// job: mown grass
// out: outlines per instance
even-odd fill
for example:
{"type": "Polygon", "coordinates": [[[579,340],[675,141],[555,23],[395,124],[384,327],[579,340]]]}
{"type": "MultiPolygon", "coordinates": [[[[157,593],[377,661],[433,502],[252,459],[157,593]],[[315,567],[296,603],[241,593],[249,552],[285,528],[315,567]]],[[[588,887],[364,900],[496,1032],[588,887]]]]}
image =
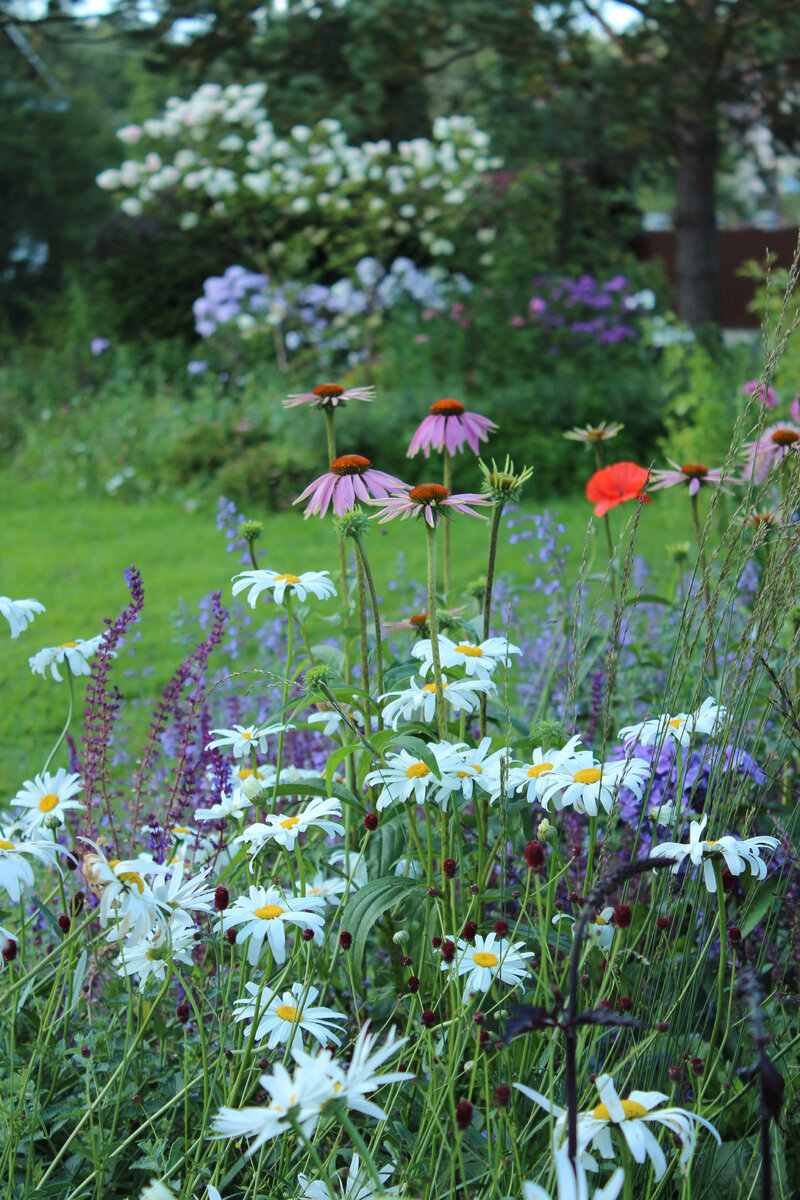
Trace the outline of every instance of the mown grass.
{"type": "MultiPolygon", "coordinates": [[[[3,635],[0,663],[0,805],[42,766],[66,716],[67,686],[30,674],[27,659],[39,648],[102,632],[104,617],[114,617],[129,600],[122,569],[134,562],[143,575],[146,599],[136,660],[154,672],[131,680],[120,675],[133,664],[121,659],[116,680],[123,693],[156,696],[185,653],[174,619],[182,602],[193,612],[202,598],[219,589],[226,604],[230,602],[230,576],[239,568],[237,556],[225,554],[225,537],[216,531],[212,503],[193,512],[162,498],[130,505],[111,498],[64,498],[58,487],[0,473],[0,502],[7,517],[0,528],[0,592],[14,598],[37,597],[48,610],[15,642],[3,635]]],[[[292,572],[327,569],[336,577],[338,560],[331,524],[314,519],[304,521],[299,511],[270,515],[248,510],[247,516],[263,520],[264,530],[258,549],[261,564],[292,572]]],[[[404,579],[424,580],[424,537],[412,524],[396,522],[374,528],[367,545],[387,619],[404,615],[410,602],[400,590],[390,593],[387,584],[398,575],[399,555],[405,556],[404,579]]],[[[675,568],[666,545],[691,541],[691,525],[685,495],[661,492],[642,512],[637,548],[653,570],[652,587],[671,588],[675,568]]],[[[462,587],[485,571],[486,523],[459,518],[453,534],[453,573],[458,603],[465,602],[462,587]]],[[[579,570],[590,509],[583,496],[572,494],[546,505],[566,527],[564,541],[571,547],[570,570],[579,570]]],[[[510,544],[503,538],[497,570],[522,584],[533,575],[525,556],[540,547],[536,541],[510,544]]],[[[605,567],[605,535],[597,525],[593,542],[594,570],[605,567]]],[[[631,505],[611,515],[614,532],[620,531],[633,510],[631,505]]],[[[521,619],[532,619],[543,598],[533,594],[521,619]]]]}

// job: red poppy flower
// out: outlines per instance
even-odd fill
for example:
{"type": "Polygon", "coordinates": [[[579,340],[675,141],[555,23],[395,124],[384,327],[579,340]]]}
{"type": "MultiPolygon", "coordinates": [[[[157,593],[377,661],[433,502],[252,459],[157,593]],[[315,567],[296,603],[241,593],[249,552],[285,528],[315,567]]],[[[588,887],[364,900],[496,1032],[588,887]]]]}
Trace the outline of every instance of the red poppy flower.
{"type": "Polygon", "coordinates": [[[650,503],[649,497],[642,495],[649,476],[649,470],[632,462],[624,461],[612,464],[594,473],[586,485],[586,497],[595,505],[594,514],[599,517],[605,515],[610,509],[625,501],[642,497],[646,503],[650,503]]]}

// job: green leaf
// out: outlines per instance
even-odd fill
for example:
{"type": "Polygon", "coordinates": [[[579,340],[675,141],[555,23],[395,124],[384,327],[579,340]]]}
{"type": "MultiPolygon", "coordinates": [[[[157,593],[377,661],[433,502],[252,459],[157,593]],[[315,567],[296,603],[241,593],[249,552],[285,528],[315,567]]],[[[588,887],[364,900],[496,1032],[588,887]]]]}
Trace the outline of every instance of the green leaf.
{"type": "Polygon", "coordinates": [[[339,748],[330,754],[326,765],[325,781],[328,791],[328,795],[332,794],[330,790],[333,785],[333,776],[337,766],[349,756],[358,752],[361,748],[359,744],[353,743],[339,748]]]}
{"type": "Polygon", "coordinates": [[[741,932],[743,937],[747,937],[755,927],[765,916],[773,904],[777,888],[780,881],[779,877],[775,876],[760,884],[753,904],[748,908],[741,925],[741,932]]]}
{"type": "Polygon", "coordinates": [[[380,917],[400,900],[420,890],[418,881],[389,875],[371,881],[358,890],[345,907],[342,918],[342,925],[352,936],[353,940],[350,952],[355,969],[359,970],[363,957],[367,939],[373,927],[380,917]]]}
{"type": "Polygon", "coordinates": [[[81,989],[86,971],[88,956],[88,952],[84,949],[81,953],[77,964],[73,973],[72,986],[72,993],[70,1009],[74,1008],[81,996],[81,989]]]}
{"type": "Polygon", "coordinates": [[[368,873],[376,878],[388,876],[393,865],[408,846],[408,831],[404,812],[396,818],[384,820],[370,836],[367,854],[368,873]]]}
{"type": "Polygon", "coordinates": [[[655,594],[642,594],[625,601],[623,607],[627,607],[634,606],[640,603],[645,603],[658,604],[670,608],[675,608],[674,602],[655,594]]]}

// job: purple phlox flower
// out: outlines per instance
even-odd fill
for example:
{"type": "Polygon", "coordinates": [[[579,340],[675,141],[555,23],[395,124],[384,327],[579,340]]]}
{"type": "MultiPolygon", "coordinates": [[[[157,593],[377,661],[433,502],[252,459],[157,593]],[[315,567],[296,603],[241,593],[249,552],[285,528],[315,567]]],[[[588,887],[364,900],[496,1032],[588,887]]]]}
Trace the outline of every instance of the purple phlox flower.
{"type": "Polygon", "coordinates": [[[392,495],[387,498],[368,501],[372,506],[380,508],[381,512],[378,523],[382,524],[399,516],[403,519],[423,517],[429,526],[435,527],[447,509],[485,519],[484,515],[473,510],[473,505],[491,506],[493,502],[489,497],[481,494],[451,494],[448,489],[438,484],[424,484],[392,495]]]}
{"type": "MultiPolygon", "coordinates": [[[[648,487],[652,490],[657,490],[688,483],[690,497],[696,495],[702,486],[719,486],[724,492],[729,490],[723,486],[723,474],[722,469],[710,469],[702,464],[696,463],[679,464],[668,458],[672,469],[654,470],[651,475],[648,487]]],[[[741,482],[738,478],[728,477],[728,482],[735,483],[741,482]]]]}
{"type": "Polygon", "coordinates": [[[770,385],[765,387],[764,383],[758,380],[751,380],[742,385],[742,390],[746,396],[757,396],[764,408],[772,409],[778,406],[778,398],[775,389],[770,385]]]}
{"type": "Polygon", "coordinates": [[[305,519],[314,514],[323,517],[331,501],[338,517],[353,508],[357,501],[368,502],[372,499],[389,497],[390,493],[406,488],[404,484],[397,478],[384,472],[373,469],[370,460],[360,455],[352,454],[338,457],[330,466],[330,470],[312,482],[293,503],[297,504],[309,499],[304,515],[305,519]]]}
{"type": "Polygon", "coordinates": [[[104,353],[109,348],[111,343],[108,339],[100,337],[96,337],[91,340],[89,345],[90,353],[94,356],[98,356],[104,353]]]}
{"type": "Polygon", "coordinates": [[[431,404],[429,415],[423,419],[413,436],[406,457],[414,457],[421,449],[427,459],[432,448],[438,451],[445,449],[451,455],[462,450],[465,440],[475,454],[480,453],[480,442],[488,439],[488,434],[498,428],[494,422],[478,414],[467,412],[464,405],[457,400],[446,398],[431,404]]]}

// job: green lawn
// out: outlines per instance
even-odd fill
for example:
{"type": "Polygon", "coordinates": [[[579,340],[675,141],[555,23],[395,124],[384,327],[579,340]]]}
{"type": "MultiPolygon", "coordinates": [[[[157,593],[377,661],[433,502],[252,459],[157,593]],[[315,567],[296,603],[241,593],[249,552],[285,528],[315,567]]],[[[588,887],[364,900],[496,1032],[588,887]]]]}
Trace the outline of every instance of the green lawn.
{"type": "MultiPolygon", "coordinates": [[[[40,648],[102,632],[104,617],[116,615],[128,600],[122,569],[134,562],[143,575],[146,597],[138,661],[156,670],[145,682],[148,692],[157,693],[183,656],[172,621],[181,600],[192,609],[213,590],[221,590],[226,604],[230,599],[230,576],[239,569],[236,556],[226,554],[224,536],[216,532],[212,506],[191,512],[164,500],[128,505],[112,498],[64,497],[56,484],[47,487],[0,472],[0,502],[7,517],[0,529],[0,592],[13,598],[34,597],[45,603],[48,611],[14,642],[0,630],[0,685],[3,697],[0,720],[0,796],[11,797],[22,781],[41,769],[66,713],[66,685],[31,675],[26,658],[40,648]]],[[[299,512],[263,516],[264,533],[258,548],[261,564],[290,572],[329,569],[336,578],[338,559],[331,524],[313,518],[305,522],[299,512]]],[[[376,526],[367,543],[386,617],[402,616],[407,606],[401,593],[387,590],[401,554],[406,557],[408,577],[424,579],[424,539],[421,529],[406,521],[376,526]]],[[[639,548],[665,587],[674,569],[664,545],[691,540],[691,527],[685,495],[661,492],[642,512],[639,548]]],[[[456,590],[485,572],[486,522],[458,517],[453,529],[453,574],[456,590]]],[[[579,494],[549,504],[565,525],[576,571],[579,565],[590,509],[579,494]]],[[[499,553],[498,571],[523,579],[532,572],[524,557],[539,543],[523,542],[510,546],[504,538],[499,553]]],[[[598,525],[595,560],[599,569],[605,564],[605,539],[598,525]]],[[[630,506],[610,515],[615,534],[633,510],[630,506]]],[[[127,681],[117,678],[124,693],[127,681]]]]}

